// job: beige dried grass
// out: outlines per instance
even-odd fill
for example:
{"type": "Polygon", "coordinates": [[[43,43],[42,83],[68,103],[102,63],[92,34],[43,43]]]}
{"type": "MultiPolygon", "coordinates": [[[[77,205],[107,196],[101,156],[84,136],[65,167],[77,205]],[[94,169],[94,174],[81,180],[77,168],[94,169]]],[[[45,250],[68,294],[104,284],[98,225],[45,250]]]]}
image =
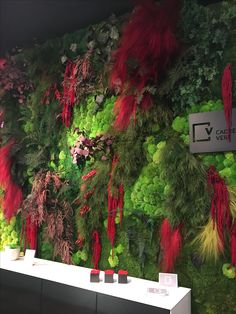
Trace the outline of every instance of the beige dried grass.
{"type": "Polygon", "coordinates": [[[203,227],[201,231],[198,235],[194,240],[193,243],[198,245],[198,249],[200,254],[202,258],[206,260],[210,260],[214,259],[216,261],[219,257],[220,255],[223,251],[223,244],[219,237],[216,224],[215,226],[211,217],[207,224],[203,227]]]}

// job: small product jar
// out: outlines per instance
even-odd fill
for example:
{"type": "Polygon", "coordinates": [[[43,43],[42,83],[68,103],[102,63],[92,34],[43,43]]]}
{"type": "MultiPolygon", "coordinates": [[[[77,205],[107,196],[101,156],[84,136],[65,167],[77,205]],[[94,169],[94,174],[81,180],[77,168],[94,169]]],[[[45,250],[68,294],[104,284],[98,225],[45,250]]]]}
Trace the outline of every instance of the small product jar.
{"type": "Polygon", "coordinates": [[[128,271],[124,270],[119,270],[118,273],[118,283],[126,283],[128,282],[127,278],[128,274],[128,271]]]}
{"type": "Polygon", "coordinates": [[[100,274],[100,270],[94,269],[92,269],[90,273],[90,282],[99,282],[100,280],[99,276],[100,274]]]}
{"type": "Polygon", "coordinates": [[[111,283],[115,282],[113,280],[114,270],[105,270],[104,275],[105,273],[105,278],[104,282],[107,283],[111,283]]]}

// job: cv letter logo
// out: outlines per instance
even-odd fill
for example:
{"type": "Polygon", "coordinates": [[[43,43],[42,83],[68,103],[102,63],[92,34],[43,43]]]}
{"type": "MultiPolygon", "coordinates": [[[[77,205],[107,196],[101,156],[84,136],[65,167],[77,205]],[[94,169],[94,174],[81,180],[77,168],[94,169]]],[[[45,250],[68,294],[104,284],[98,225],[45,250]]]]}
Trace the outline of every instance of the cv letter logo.
{"type": "Polygon", "coordinates": [[[203,142],[210,141],[211,139],[210,135],[211,135],[213,129],[214,128],[210,126],[210,122],[206,122],[202,123],[196,123],[192,125],[193,138],[193,142],[203,142]]]}

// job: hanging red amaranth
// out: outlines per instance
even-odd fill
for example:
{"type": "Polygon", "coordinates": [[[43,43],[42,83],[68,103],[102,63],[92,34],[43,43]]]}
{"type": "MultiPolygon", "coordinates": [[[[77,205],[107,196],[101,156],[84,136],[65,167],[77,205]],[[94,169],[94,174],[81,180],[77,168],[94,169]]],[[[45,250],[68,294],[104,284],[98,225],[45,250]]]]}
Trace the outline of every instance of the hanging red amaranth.
{"type": "Polygon", "coordinates": [[[231,233],[230,245],[231,251],[231,261],[232,265],[236,267],[236,223],[235,223],[232,228],[231,233]]]}
{"type": "Polygon", "coordinates": [[[63,91],[61,95],[57,88],[55,88],[55,96],[60,102],[61,107],[62,105],[62,118],[63,124],[67,127],[71,126],[70,125],[72,112],[72,109],[75,103],[76,99],[76,93],[77,81],[76,77],[77,71],[77,67],[75,63],[69,60],[67,63],[64,74],[64,79],[62,84],[63,88],[63,91]]]}
{"type": "Polygon", "coordinates": [[[93,233],[92,238],[93,238],[92,243],[93,241],[93,250],[92,261],[94,265],[94,269],[98,269],[98,265],[100,260],[101,254],[101,246],[99,238],[99,234],[97,230],[96,229],[93,233]]]}
{"type": "Polygon", "coordinates": [[[161,226],[160,237],[161,237],[160,242],[161,242],[162,256],[163,254],[162,259],[161,266],[163,271],[165,272],[169,272],[173,271],[175,262],[180,253],[180,252],[182,245],[182,238],[180,230],[182,228],[179,226],[173,230],[167,218],[163,221],[163,222],[161,226]]]}
{"type": "Polygon", "coordinates": [[[29,247],[31,249],[37,250],[37,228],[36,224],[32,222],[30,217],[28,216],[25,222],[25,225],[22,226],[21,233],[20,243],[22,246],[22,242],[24,238],[24,250],[29,247]]]}
{"type": "Polygon", "coordinates": [[[112,168],[108,185],[108,215],[107,234],[112,247],[114,247],[114,243],[115,237],[116,232],[115,221],[117,210],[118,208],[120,211],[120,225],[122,222],[123,202],[124,194],[124,188],[122,184],[120,184],[117,197],[113,196],[112,189],[112,175],[115,168],[118,162],[119,158],[115,155],[112,162],[112,168]]]}
{"type": "Polygon", "coordinates": [[[229,142],[231,140],[231,136],[232,118],[232,82],[231,69],[231,65],[229,64],[227,64],[224,70],[222,78],[222,96],[224,107],[225,116],[226,122],[226,127],[228,131],[227,137],[229,142]]]}
{"type": "Polygon", "coordinates": [[[107,234],[112,247],[114,247],[115,233],[116,235],[115,221],[116,213],[118,205],[118,200],[115,198],[113,196],[111,192],[111,186],[109,183],[108,188],[108,217],[107,230],[107,234]]]}
{"type": "Polygon", "coordinates": [[[62,83],[63,91],[61,94],[56,87],[55,92],[55,97],[59,100],[61,105],[63,109],[62,114],[62,118],[63,124],[67,127],[71,126],[70,125],[72,115],[72,111],[76,101],[78,101],[81,95],[91,93],[93,89],[88,84],[83,87],[83,83],[91,78],[91,64],[90,59],[92,55],[93,49],[94,48],[90,48],[86,53],[83,58],[81,57],[77,58],[74,62],[70,60],[67,63],[64,74],[64,79],[62,83]]]}
{"type": "Polygon", "coordinates": [[[180,0],[164,0],[161,4],[157,4],[152,0],[145,0],[141,1],[136,1],[138,4],[131,15],[130,20],[123,32],[119,47],[113,54],[114,63],[110,77],[110,87],[118,90],[121,94],[116,105],[116,116],[115,127],[119,130],[126,129],[130,122],[132,116],[135,116],[138,105],[144,110],[148,110],[152,103],[152,97],[150,93],[146,91],[144,96],[144,88],[150,85],[156,85],[161,79],[165,73],[169,65],[171,60],[179,51],[179,45],[175,33],[179,14],[180,4],[180,0]]]}
{"type": "Polygon", "coordinates": [[[215,225],[216,224],[219,237],[221,242],[224,243],[224,231],[226,227],[229,231],[230,230],[231,224],[230,212],[229,201],[229,195],[227,187],[223,178],[219,175],[214,166],[211,166],[208,171],[207,176],[208,186],[212,189],[213,193],[211,203],[211,216],[215,225]]]}
{"type": "Polygon", "coordinates": [[[10,151],[12,148],[14,144],[14,140],[10,140],[6,145],[0,148],[0,184],[3,188],[5,191],[3,203],[3,211],[4,215],[7,220],[10,220],[20,206],[22,199],[22,193],[21,189],[17,184],[13,182],[11,174],[12,160],[10,156],[10,151]]]}

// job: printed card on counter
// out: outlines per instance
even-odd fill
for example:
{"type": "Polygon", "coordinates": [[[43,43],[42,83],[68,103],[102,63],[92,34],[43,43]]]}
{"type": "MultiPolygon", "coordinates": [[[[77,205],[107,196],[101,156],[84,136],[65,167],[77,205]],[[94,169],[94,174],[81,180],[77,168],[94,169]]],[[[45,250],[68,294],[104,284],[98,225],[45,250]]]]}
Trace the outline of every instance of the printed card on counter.
{"type": "Polygon", "coordinates": [[[159,284],[162,286],[168,287],[172,287],[177,288],[178,286],[178,275],[173,273],[159,273],[159,284]]]}
{"type": "Polygon", "coordinates": [[[168,296],[169,294],[168,290],[163,288],[153,288],[149,287],[151,288],[147,288],[147,293],[151,295],[151,294],[155,294],[161,296],[168,296]]]}
{"type": "Polygon", "coordinates": [[[34,259],[36,251],[37,250],[26,249],[25,253],[24,262],[28,264],[26,265],[33,265],[34,263],[34,259]]]}

